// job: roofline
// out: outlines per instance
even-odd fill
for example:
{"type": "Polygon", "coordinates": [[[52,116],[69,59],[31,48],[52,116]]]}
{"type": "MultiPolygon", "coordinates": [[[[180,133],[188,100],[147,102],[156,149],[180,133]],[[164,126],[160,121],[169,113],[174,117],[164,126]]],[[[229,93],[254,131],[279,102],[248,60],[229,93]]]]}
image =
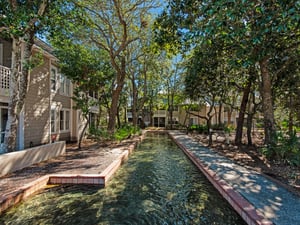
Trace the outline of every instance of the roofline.
{"type": "Polygon", "coordinates": [[[42,40],[38,38],[37,37],[34,41],[34,45],[33,48],[35,48],[39,50],[42,50],[44,55],[49,58],[53,60],[57,60],[58,62],[58,58],[54,55],[54,50],[51,45],[50,45],[42,40]]]}

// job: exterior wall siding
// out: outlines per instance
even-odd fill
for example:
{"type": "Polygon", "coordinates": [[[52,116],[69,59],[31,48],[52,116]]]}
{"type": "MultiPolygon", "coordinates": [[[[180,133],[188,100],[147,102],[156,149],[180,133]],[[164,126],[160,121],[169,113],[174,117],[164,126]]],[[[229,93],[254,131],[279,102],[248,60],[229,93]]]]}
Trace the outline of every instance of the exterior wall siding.
{"type": "MultiPolygon", "coordinates": [[[[20,115],[21,121],[18,133],[18,144],[20,149],[46,144],[54,140],[53,138],[55,135],[55,141],[64,140],[64,141],[77,140],[78,131],[77,128],[81,125],[78,121],[77,110],[72,109],[73,101],[71,97],[73,93],[72,90],[73,86],[70,82],[64,83],[65,93],[60,90],[61,77],[57,65],[57,59],[53,56],[51,47],[39,40],[37,40],[33,48],[34,54],[39,54],[38,58],[42,57],[41,61],[30,73],[28,91],[26,95],[23,113],[20,115]],[[56,85],[57,89],[54,93],[51,89],[51,84],[50,73],[52,68],[56,68],[56,76],[57,74],[56,85]],[[51,131],[51,109],[55,109],[56,113],[55,125],[56,128],[54,132],[51,131]],[[69,118],[69,122],[65,122],[62,128],[60,130],[60,111],[64,111],[64,118],[68,116],[69,118]],[[69,92],[66,88],[70,88],[69,92]]],[[[1,66],[11,68],[12,46],[11,41],[0,38],[1,50],[2,54],[1,61],[1,66]]],[[[0,95],[0,105],[7,104],[9,97],[0,95]]]]}
{"type": "Polygon", "coordinates": [[[33,69],[30,75],[30,83],[28,91],[25,102],[25,106],[24,127],[24,140],[25,148],[42,144],[49,143],[50,139],[50,119],[49,121],[50,113],[50,103],[49,76],[50,60],[44,56],[44,60],[43,64],[33,69]]]}
{"type": "MultiPolygon", "coordinates": [[[[206,114],[209,109],[208,107],[202,106],[199,111],[194,111],[190,112],[192,113],[191,115],[187,115],[186,111],[182,108],[184,107],[179,106],[179,110],[173,112],[173,118],[178,118],[178,123],[183,125],[186,126],[191,125],[191,120],[193,124],[202,125],[206,125],[206,120],[197,116],[198,115],[200,115],[204,117],[207,116],[206,114]]],[[[212,124],[217,124],[218,122],[218,107],[216,107],[216,112],[214,109],[212,113],[213,114],[214,114],[212,118],[212,124]]],[[[236,111],[233,111],[230,120],[230,125],[236,126],[236,119],[238,115],[236,111]]],[[[221,122],[227,124],[228,118],[228,112],[224,112],[224,107],[221,113],[221,122]]],[[[165,117],[167,118],[169,116],[166,110],[159,110],[158,112],[154,112],[154,117],[157,117],[157,115],[161,115],[161,117],[165,117]]]]}
{"type": "Polygon", "coordinates": [[[72,112],[71,125],[72,123],[71,130],[71,136],[70,141],[77,141],[79,140],[78,136],[79,138],[78,127],[78,123],[77,123],[79,115],[78,117],[78,110],[74,109],[70,112],[72,112]]]}
{"type": "MultiPolygon", "coordinates": [[[[25,149],[26,148],[33,146],[49,143],[55,136],[55,141],[62,140],[67,141],[71,141],[72,118],[71,114],[72,112],[71,101],[72,101],[70,96],[62,95],[58,89],[54,92],[50,90],[50,69],[52,64],[50,59],[44,56],[43,60],[43,64],[35,68],[31,72],[30,79],[30,83],[25,103],[24,138],[25,149]],[[68,110],[70,113],[69,130],[60,131],[60,110],[68,110]],[[50,128],[51,121],[50,116],[51,109],[55,109],[56,113],[55,130],[52,134],[50,128]]],[[[57,85],[59,88],[59,78],[57,81],[57,85]]]]}
{"type": "Polygon", "coordinates": [[[53,133],[56,134],[56,140],[72,141],[71,140],[71,132],[72,126],[71,124],[73,123],[72,118],[72,100],[70,96],[66,95],[61,93],[60,90],[59,79],[57,83],[58,88],[56,91],[51,93],[52,94],[51,103],[52,109],[55,108],[56,112],[56,131],[53,133]],[[69,122],[70,126],[68,130],[60,130],[60,111],[62,110],[69,111],[70,120],[69,122]]]}
{"type": "Polygon", "coordinates": [[[58,93],[60,92],[58,90],[57,93],[53,96],[52,101],[52,102],[57,104],[58,106],[59,104],[62,109],[71,109],[71,98],[69,96],[65,96],[58,93]]]}

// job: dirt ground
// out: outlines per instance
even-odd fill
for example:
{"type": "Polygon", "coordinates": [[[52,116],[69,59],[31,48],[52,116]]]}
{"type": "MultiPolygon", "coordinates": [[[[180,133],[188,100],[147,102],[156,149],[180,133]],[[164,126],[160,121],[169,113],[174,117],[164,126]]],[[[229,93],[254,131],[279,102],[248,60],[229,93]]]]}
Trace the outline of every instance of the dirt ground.
{"type": "MultiPolygon", "coordinates": [[[[228,145],[226,142],[225,137],[219,136],[213,136],[213,144],[210,148],[242,165],[246,167],[249,167],[259,172],[282,184],[292,191],[300,195],[300,167],[294,167],[284,164],[273,161],[267,160],[259,151],[259,147],[261,147],[263,140],[257,137],[253,139],[254,146],[243,145],[239,147],[231,144],[230,143],[234,143],[234,135],[231,135],[229,139],[230,141],[228,145]]],[[[206,146],[208,145],[208,139],[207,135],[195,134],[189,134],[192,136],[202,144],[206,146]]]]}

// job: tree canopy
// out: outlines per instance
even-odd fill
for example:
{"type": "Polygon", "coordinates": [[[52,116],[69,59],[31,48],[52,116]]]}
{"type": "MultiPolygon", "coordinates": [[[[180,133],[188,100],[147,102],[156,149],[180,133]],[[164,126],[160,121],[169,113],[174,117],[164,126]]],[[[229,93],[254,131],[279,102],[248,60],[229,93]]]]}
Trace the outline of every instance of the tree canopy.
{"type": "MultiPolygon", "coordinates": [[[[297,53],[299,46],[299,25],[300,19],[299,12],[300,6],[299,1],[253,1],[237,0],[227,1],[223,0],[217,1],[208,1],[170,0],[166,9],[156,21],[159,25],[157,31],[159,43],[163,45],[172,42],[177,47],[179,42],[185,49],[187,45],[191,49],[196,48],[202,51],[208,46],[206,44],[221,43],[220,49],[226,51],[230,51],[230,61],[231,65],[235,64],[241,67],[258,66],[261,83],[261,94],[263,101],[263,107],[265,135],[265,140],[266,144],[272,143],[272,138],[275,134],[276,130],[273,107],[272,83],[273,77],[276,75],[276,71],[272,71],[270,67],[271,60],[277,57],[285,57],[292,52],[297,53]]],[[[217,66],[213,69],[217,70],[217,66]]]]}

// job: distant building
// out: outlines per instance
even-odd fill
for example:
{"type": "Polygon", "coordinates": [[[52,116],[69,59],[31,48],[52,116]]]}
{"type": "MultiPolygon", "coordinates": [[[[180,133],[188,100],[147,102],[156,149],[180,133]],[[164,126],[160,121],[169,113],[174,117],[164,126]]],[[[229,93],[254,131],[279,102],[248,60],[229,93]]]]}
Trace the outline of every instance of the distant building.
{"type": "MultiPolygon", "coordinates": [[[[172,112],[172,120],[170,115],[170,111],[163,109],[154,110],[151,117],[150,112],[146,111],[148,113],[143,113],[143,116],[139,114],[139,119],[140,123],[144,123],[146,126],[151,125],[155,127],[170,127],[171,123],[176,129],[176,126],[204,125],[206,124],[206,120],[198,116],[206,117],[209,107],[204,105],[198,109],[191,110],[189,115],[185,109],[185,105],[181,105],[175,106],[172,112]]],[[[226,107],[223,107],[221,111],[221,123],[230,125],[236,128],[236,123],[238,115],[237,111],[229,112],[226,107]]],[[[219,107],[215,107],[215,110],[213,111],[212,124],[218,124],[219,112],[219,107]]],[[[127,117],[129,122],[133,121],[132,120],[132,114],[129,108],[127,113],[127,117]]]]}

